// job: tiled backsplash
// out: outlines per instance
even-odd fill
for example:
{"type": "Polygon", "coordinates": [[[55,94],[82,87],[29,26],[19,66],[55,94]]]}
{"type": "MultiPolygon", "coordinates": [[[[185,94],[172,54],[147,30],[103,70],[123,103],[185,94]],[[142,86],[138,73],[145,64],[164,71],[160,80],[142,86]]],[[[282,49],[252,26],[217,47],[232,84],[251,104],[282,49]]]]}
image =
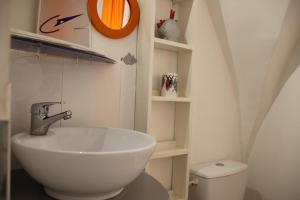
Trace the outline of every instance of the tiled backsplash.
{"type": "MultiPolygon", "coordinates": [[[[80,60],[64,57],[59,57],[45,54],[41,54],[39,59],[35,56],[27,56],[31,53],[20,51],[12,51],[11,55],[12,69],[11,67],[12,90],[12,134],[27,130],[28,131],[30,127],[30,107],[32,103],[47,101],[62,101],[64,104],[51,107],[51,113],[57,113],[68,109],[72,110],[73,114],[72,119],[60,122],[62,126],[120,127],[129,128],[133,128],[134,108],[135,82],[135,73],[136,67],[128,67],[121,64],[110,65],[108,64],[86,60],[80,60]]],[[[55,126],[60,126],[58,122],[55,126]]]]}

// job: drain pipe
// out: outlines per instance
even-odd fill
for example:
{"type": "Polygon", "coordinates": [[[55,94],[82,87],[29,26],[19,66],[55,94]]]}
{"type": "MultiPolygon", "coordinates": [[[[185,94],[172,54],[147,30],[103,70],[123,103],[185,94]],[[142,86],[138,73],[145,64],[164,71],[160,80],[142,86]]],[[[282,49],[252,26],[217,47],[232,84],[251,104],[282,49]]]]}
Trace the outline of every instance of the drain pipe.
{"type": "Polygon", "coordinates": [[[199,184],[199,182],[197,178],[194,178],[194,180],[190,180],[189,182],[189,186],[195,186],[199,184]]]}

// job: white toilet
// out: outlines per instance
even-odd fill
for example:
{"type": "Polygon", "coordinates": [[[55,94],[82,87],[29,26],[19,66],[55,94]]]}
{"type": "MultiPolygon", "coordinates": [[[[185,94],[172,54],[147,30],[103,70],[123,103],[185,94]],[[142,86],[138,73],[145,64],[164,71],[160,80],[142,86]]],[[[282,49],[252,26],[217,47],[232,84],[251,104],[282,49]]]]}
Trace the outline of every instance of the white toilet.
{"type": "Polygon", "coordinates": [[[228,160],[216,162],[212,163],[191,165],[191,179],[192,183],[189,189],[189,200],[243,200],[245,190],[246,186],[247,172],[247,165],[239,162],[228,160]]]}

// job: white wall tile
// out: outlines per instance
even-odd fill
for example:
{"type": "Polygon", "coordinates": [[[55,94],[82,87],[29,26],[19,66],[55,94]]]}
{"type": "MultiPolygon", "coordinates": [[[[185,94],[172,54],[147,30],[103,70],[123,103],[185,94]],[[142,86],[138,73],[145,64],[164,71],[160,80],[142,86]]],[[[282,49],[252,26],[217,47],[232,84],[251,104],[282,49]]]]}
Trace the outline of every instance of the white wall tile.
{"type": "Polygon", "coordinates": [[[120,107],[120,127],[124,128],[133,129],[134,127],[135,104],[135,95],[136,75],[136,65],[132,66],[128,66],[122,65],[124,66],[121,66],[121,82],[120,107]]]}
{"type": "MultiPolygon", "coordinates": [[[[62,68],[63,60],[57,57],[41,54],[39,61],[36,57],[24,57],[24,55],[29,55],[28,53],[19,51],[13,51],[12,54],[11,70],[12,90],[12,133],[14,134],[23,131],[29,131],[30,127],[30,108],[33,103],[49,101],[61,101],[62,68]]],[[[51,109],[51,113],[56,113],[61,111],[61,106],[52,106],[51,109]]]]}
{"type": "Polygon", "coordinates": [[[80,126],[103,127],[119,127],[120,122],[119,118],[120,108],[120,96],[121,68],[117,65],[112,65],[96,62],[91,63],[90,61],[80,59],[77,65],[75,60],[66,59],[64,68],[63,89],[63,100],[65,103],[62,110],[71,109],[73,114],[72,119],[62,122],[63,126],[80,126]]]}

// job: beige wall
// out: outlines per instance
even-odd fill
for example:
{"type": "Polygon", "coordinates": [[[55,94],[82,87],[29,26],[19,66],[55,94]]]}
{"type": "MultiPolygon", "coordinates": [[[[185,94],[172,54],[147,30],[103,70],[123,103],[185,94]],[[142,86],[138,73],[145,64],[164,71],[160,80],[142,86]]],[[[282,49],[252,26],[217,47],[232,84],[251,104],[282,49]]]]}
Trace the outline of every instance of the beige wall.
{"type": "Polygon", "coordinates": [[[192,98],[192,125],[191,148],[191,163],[203,162],[222,159],[240,159],[240,143],[239,122],[238,103],[235,94],[235,85],[225,58],[219,41],[206,3],[204,0],[195,1],[191,15],[191,21],[188,27],[188,41],[194,48],[192,62],[193,67],[192,98]]]}
{"type": "Polygon", "coordinates": [[[224,18],[220,2],[219,0],[206,0],[212,20],[219,40],[229,69],[229,71],[235,87],[235,94],[238,101],[239,103],[239,98],[238,85],[235,67],[234,64],[231,50],[227,35],[227,33],[225,25],[224,18]]]}
{"type": "Polygon", "coordinates": [[[275,99],[279,93],[281,89],[290,76],[294,71],[299,64],[300,26],[300,20],[299,22],[300,14],[300,1],[296,0],[291,0],[291,2],[285,16],[282,26],[281,32],[279,36],[270,61],[267,66],[267,74],[260,103],[259,111],[257,114],[255,123],[253,127],[247,148],[247,157],[251,152],[252,147],[255,142],[255,139],[266,115],[270,109],[275,99]]]}
{"type": "Polygon", "coordinates": [[[11,18],[11,19],[13,23],[13,27],[18,29],[27,31],[31,32],[35,32],[36,31],[37,17],[38,4],[39,0],[11,0],[12,11],[11,18]]]}
{"type": "Polygon", "coordinates": [[[0,21],[1,26],[0,31],[0,46],[1,44],[0,51],[0,122],[2,118],[3,119],[7,118],[8,114],[8,104],[7,100],[8,96],[8,90],[10,81],[9,80],[9,63],[8,56],[9,58],[9,53],[8,48],[9,50],[10,44],[9,31],[10,21],[7,17],[8,12],[9,14],[10,7],[9,3],[6,1],[2,1],[4,2],[1,2],[0,21]]]}
{"type": "MultiPolygon", "coordinates": [[[[294,200],[299,199],[299,192],[300,178],[297,174],[300,164],[298,153],[299,131],[299,88],[300,73],[299,69],[290,77],[300,63],[300,1],[296,0],[286,1],[245,1],[215,0],[209,1],[210,11],[215,11],[213,17],[217,31],[221,33],[219,37],[226,41],[226,34],[229,42],[229,48],[232,54],[237,77],[241,107],[241,116],[244,160],[250,156],[248,161],[249,167],[249,179],[246,200],[279,200],[283,199],[294,200]],[[222,9],[217,9],[219,1],[222,9]],[[223,27],[222,20],[225,24],[225,32],[223,27]]],[[[223,50],[226,54],[227,49],[223,41],[223,50]]]]}
{"type": "Polygon", "coordinates": [[[241,129],[243,153],[244,157],[246,153],[250,135],[259,111],[261,98],[263,91],[265,80],[267,74],[268,64],[272,58],[272,54],[280,33],[283,20],[290,0],[283,0],[279,1],[267,0],[263,1],[259,0],[244,1],[228,0],[219,0],[224,18],[225,26],[231,52],[233,57],[233,61],[236,73],[239,92],[241,119],[241,129]]]}
{"type": "Polygon", "coordinates": [[[209,0],[208,4],[218,32],[225,56],[230,58],[226,44],[226,38],[229,44],[229,50],[232,54],[234,67],[236,72],[239,97],[241,109],[242,143],[245,162],[249,157],[249,179],[246,200],[299,200],[300,176],[297,175],[300,164],[298,153],[299,131],[299,90],[300,70],[294,72],[300,63],[300,1],[296,0],[273,1],[269,0],[265,1],[255,0],[251,1],[209,0]],[[223,21],[225,25],[225,32],[223,25],[223,21]]]}
{"type": "Polygon", "coordinates": [[[300,139],[300,128],[299,124],[300,114],[300,106],[299,102],[300,96],[300,68],[298,68],[292,75],[286,83],[272,106],[263,123],[259,131],[252,151],[249,160],[249,179],[248,184],[252,192],[255,191],[261,195],[261,199],[253,199],[249,198],[249,200],[298,200],[300,196],[300,177],[299,173],[300,165],[300,159],[299,155],[300,149],[299,143],[300,139]]]}
{"type": "Polygon", "coordinates": [[[287,199],[292,200],[298,200],[300,195],[299,191],[300,179],[298,172],[300,165],[298,144],[299,140],[299,116],[300,112],[299,105],[299,88],[300,72],[299,68],[300,60],[300,27],[299,16],[300,2],[296,0],[292,0],[288,9],[282,28],[280,36],[273,53],[272,59],[268,67],[268,75],[267,75],[259,112],[253,129],[248,148],[249,162],[249,179],[248,184],[250,189],[247,195],[249,200],[252,200],[251,196],[255,193],[259,195],[262,200],[270,199],[275,200],[287,199]]]}

